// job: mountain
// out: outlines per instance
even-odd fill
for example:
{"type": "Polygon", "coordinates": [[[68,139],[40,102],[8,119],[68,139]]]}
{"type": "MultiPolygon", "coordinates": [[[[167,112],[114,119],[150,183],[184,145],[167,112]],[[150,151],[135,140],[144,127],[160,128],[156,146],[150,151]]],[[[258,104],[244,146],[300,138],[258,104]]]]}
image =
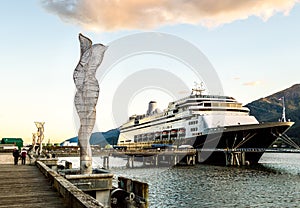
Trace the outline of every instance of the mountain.
{"type": "MultiPolygon", "coordinates": [[[[113,129],[106,132],[96,132],[92,133],[90,140],[90,144],[93,145],[101,145],[99,146],[104,147],[108,144],[112,145],[116,145],[117,143],[120,132],[119,129],[113,129]]],[[[76,144],[78,143],[78,137],[73,137],[71,138],[66,140],[59,145],[62,146],[76,144]]]]}
{"type": "Polygon", "coordinates": [[[116,145],[117,144],[120,132],[119,129],[113,129],[106,132],[96,132],[91,135],[90,142],[91,145],[101,145],[99,146],[104,147],[108,144],[112,145],[116,145]]]}
{"type": "Polygon", "coordinates": [[[250,114],[254,116],[261,122],[271,122],[277,121],[282,118],[283,100],[284,99],[285,106],[286,110],[286,119],[296,123],[291,127],[287,133],[288,136],[292,138],[300,145],[300,84],[296,84],[291,87],[281,91],[273,94],[267,97],[259,99],[250,103],[246,105],[250,110],[250,114]]]}

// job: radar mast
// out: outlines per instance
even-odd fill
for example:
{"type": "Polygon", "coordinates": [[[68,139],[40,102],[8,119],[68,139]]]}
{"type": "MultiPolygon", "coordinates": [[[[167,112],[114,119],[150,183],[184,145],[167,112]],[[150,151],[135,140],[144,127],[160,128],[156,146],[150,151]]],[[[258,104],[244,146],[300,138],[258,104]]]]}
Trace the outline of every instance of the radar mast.
{"type": "Polygon", "coordinates": [[[282,116],[281,120],[282,122],[286,122],[286,116],[285,109],[286,111],[285,106],[285,100],[284,96],[278,99],[281,100],[282,100],[282,116]]]}
{"type": "Polygon", "coordinates": [[[203,82],[200,83],[194,82],[194,88],[192,88],[191,96],[192,95],[200,96],[203,94],[201,93],[205,91],[205,90],[203,86],[203,82]]]}

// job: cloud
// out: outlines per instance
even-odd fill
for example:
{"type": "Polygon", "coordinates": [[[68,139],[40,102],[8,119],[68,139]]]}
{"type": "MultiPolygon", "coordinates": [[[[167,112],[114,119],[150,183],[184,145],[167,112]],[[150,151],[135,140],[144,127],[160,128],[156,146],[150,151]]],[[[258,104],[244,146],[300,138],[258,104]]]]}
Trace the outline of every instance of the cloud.
{"type": "Polygon", "coordinates": [[[192,93],[190,91],[182,90],[183,91],[178,91],[178,94],[187,94],[192,93]]]}
{"type": "Polygon", "coordinates": [[[201,25],[207,27],[213,27],[239,20],[246,19],[251,16],[257,16],[266,21],[270,17],[279,12],[287,15],[299,0],[209,0],[42,0],[41,4],[46,10],[59,16],[62,20],[72,24],[76,24],[86,29],[95,30],[101,30],[112,31],[128,29],[141,29],[139,30],[151,29],[166,25],[183,24],[188,24],[201,25]]]}
{"type": "Polygon", "coordinates": [[[251,81],[253,82],[248,82],[242,84],[245,86],[257,86],[261,84],[261,81],[251,81]]]}

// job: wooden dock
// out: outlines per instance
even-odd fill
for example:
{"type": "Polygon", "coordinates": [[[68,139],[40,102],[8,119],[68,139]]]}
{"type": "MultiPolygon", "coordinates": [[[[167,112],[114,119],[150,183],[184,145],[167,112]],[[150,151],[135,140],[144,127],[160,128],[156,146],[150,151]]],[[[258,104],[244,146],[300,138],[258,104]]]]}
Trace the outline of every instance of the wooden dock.
{"type": "Polygon", "coordinates": [[[66,207],[63,202],[63,198],[55,191],[49,183],[47,179],[40,171],[36,166],[32,165],[20,165],[4,164],[0,164],[0,208],[15,207],[30,208],[34,207],[35,208],[46,208],[44,207],[59,208],[66,207]]]}

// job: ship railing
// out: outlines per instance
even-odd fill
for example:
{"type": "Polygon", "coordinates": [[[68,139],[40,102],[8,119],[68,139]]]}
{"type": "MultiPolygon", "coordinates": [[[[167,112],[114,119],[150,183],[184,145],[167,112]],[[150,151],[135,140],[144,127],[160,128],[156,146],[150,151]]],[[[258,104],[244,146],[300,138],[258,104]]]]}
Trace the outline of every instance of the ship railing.
{"type": "Polygon", "coordinates": [[[162,149],[158,148],[156,149],[140,149],[132,150],[134,149],[128,150],[127,149],[124,153],[140,155],[146,154],[165,154],[163,153],[172,154],[177,154],[192,155],[196,154],[196,149],[162,149]]]}

